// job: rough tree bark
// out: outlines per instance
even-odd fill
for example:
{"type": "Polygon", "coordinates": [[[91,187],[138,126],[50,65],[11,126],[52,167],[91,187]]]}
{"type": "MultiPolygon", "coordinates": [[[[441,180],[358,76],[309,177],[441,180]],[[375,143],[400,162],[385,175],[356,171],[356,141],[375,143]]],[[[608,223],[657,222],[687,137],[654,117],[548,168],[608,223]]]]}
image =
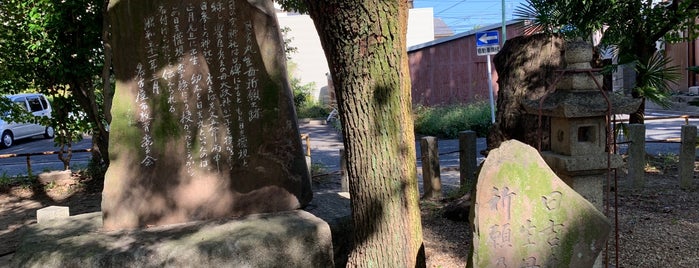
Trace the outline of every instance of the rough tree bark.
{"type": "Polygon", "coordinates": [[[350,254],[348,267],[425,267],[417,183],[415,144],[411,111],[410,82],[406,48],[407,4],[405,0],[384,1],[380,0],[329,0],[319,1],[305,0],[320,36],[321,40],[332,73],[341,120],[348,164],[355,249],[350,254]]]}
{"type": "MultiPolygon", "coordinates": [[[[497,147],[506,140],[515,139],[537,148],[540,139],[538,134],[539,126],[538,115],[527,114],[522,104],[526,100],[537,100],[544,96],[548,87],[553,81],[555,77],[555,70],[562,67],[564,40],[560,37],[538,34],[536,35],[515,37],[507,41],[500,51],[494,58],[494,65],[498,73],[498,83],[499,89],[497,101],[496,120],[489,133],[487,139],[488,151],[497,147]]],[[[547,150],[549,143],[549,128],[548,120],[544,116],[542,120],[541,133],[541,150],[547,150]]]]}

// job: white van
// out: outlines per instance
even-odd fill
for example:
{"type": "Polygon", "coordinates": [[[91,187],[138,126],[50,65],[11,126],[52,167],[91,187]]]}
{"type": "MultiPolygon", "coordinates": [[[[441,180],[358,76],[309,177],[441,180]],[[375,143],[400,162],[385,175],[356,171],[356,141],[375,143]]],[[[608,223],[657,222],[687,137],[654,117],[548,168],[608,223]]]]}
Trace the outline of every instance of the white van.
{"type": "MultiPolygon", "coordinates": [[[[6,122],[0,118],[0,133],[2,133],[0,137],[0,147],[4,148],[8,148],[12,146],[15,140],[25,138],[42,135],[46,138],[54,138],[54,129],[49,126],[43,126],[38,124],[28,123],[6,122]]],[[[34,115],[37,116],[51,117],[52,108],[48,100],[44,95],[35,93],[27,93],[23,94],[3,96],[17,105],[25,108],[34,115]]]]}

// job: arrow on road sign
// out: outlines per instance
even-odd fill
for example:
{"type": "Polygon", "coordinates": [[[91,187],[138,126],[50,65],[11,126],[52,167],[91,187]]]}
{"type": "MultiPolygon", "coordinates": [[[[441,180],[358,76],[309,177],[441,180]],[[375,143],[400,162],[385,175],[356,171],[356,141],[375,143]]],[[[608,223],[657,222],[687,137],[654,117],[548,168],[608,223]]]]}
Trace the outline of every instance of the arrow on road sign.
{"type": "Polygon", "coordinates": [[[491,40],[497,40],[498,38],[498,36],[490,36],[483,34],[485,35],[481,35],[478,40],[483,43],[488,44],[489,44],[491,40]]]}
{"type": "Polygon", "coordinates": [[[477,47],[499,45],[498,31],[488,31],[486,32],[480,32],[476,34],[476,43],[477,47]]]}

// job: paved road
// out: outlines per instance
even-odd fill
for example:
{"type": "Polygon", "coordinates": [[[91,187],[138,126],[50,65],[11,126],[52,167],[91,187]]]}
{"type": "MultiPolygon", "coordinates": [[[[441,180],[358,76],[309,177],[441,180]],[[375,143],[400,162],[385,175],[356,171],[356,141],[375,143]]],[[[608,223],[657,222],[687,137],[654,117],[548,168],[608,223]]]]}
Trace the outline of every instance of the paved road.
{"type": "MultiPolygon", "coordinates": [[[[331,172],[339,170],[339,149],[343,148],[340,134],[330,126],[321,124],[323,121],[300,122],[300,132],[310,134],[312,161],[331,172]]],[[[684,119],[675,119],[651,120],[646,121],[647,128],[646,135],[646,140],[664,140],[680,137],[680,129],[684,123],[684,119]]],[[[17,141],[16,145],[8,149],[0,149],[0,155],[7,154],[52,151],[58,150],[50,139],[43,139],[36,138],[17,141]]],[[[439,140],[438,145],[440,153],[440,163],[443,168],[458,167],[459,163],[458,156],[458,140],[439,140]]],[[[26,157],[14,157],[16,158],[0,159],[0,176],[8,176],[23,175],[27,173],[26,157]]],[[[62,170],[62,164],[55,155],[31,156],[32,169],[34,173],[50,170],[62,170]]],[[[646,147],[649,154],[668,153],[679,154],[679,143],[660,143],[648,142],[646,147]]],[[[91,153],[74,153],[71,164],[74,169],[87,166],[91,153]]],[[[647,111],[647,117],[668,116],[678,116],[682,113],[662,111],[647,111]]],[[[73,148],[77,150],[89,148],[91,143],[90,137],[86,136],[84,140],[75,144],[73,148]]],[[[484,139],[480,137],[477,141],[477,148],[479,152],[487,147],[484,139]]],[[[419,141],[416,141],[417,155],[416,162],[421,167],[419,141]]],[[[690,119],[689,124],[694,125],[699,125],[699,119],[690,119]]],[[[484,161],[483,157],[479,155],[478,161],[484,161]]],[[[621,145],[622,152],[626,149],[621,145]]]]}
{"type": "MultiPolygon", "coordinates": [[[[331,170],[335,170],[339,169],[339,149],[343,148],[339,133],[329,126],[323,125],[319,122],[300,124],[301,133],[309,133],[311,138],[311,153],[313,157],[313,162],[321,164],[331,170]]],[[[679,153],[679,143],[670,143],[650,142],[653,141],[663,141],[668,139],[679,138],[681,131],[681,126],[685,124],[684,119],[678,118],[674,119],[652,120],[646,121],[646,128],[647,152],[651,154],[666,153],[679,153]]],[[[440,154],[440,163],[442,167],[455,167],[459,165],[458,148],[458,140],[452,139],[448,140],[438,140],[438,147],[440,154]]],[[[669,116],[679,116],[679,113],[669,113],[651,112],[647,114],[648,117],[669,116]]],[[[484,138],[477,138],[477,148],[478,152],[486,148],[486,142],[484,138]]],[[[416,141],[417,161],[420,166],[420,142],[416,141]]],[[[699,119],[689,119],[689,125],[699,125],[699,119]]],[[[481,156],[479,156],[479,162],[485,159],[481,156]]]]}
{"type": "MultiPolygon", "coordinates": [[[[0,149],[0,155],[11,154],[34,153],[54,151],[58,151],[60,149],[54,145],[53,139],[45,139],[38,137],[26,139],[16,141],[14,145],[10,148],[0,149]]],[[[52,170],[63,170],[63,163],[58,159],[58,155],[41,155],[37,156],[30,156],[30,161],[33,175],[42,172],[52,170]]],[[[11,158],[0,158],[0,176],[14,176],[27,174],[27,161],[26,157],[13,157],[11,158]]],[[[74,153],[72,157],[71,166],[74,169],[86,167],[92,154],[89,153],[74,153]]],[[[91,148],[91,136],[85,136],[83,140],[73,145],[73,150],[78,150],[91,148]]]]}

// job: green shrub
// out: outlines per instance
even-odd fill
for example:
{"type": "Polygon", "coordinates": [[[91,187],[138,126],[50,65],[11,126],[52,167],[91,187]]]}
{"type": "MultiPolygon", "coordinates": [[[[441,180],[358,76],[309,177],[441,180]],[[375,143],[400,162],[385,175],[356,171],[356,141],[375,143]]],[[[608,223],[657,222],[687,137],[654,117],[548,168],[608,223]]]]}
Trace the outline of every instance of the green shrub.
{"type": "Polygon", "coordinates": [[[295,77],[290,77],[290,84],[292,89],[294,102],[296,109],[298,118],[325,118],[329,113],[329,108],[323,107],[312,97],[311,93],[314,87],[315,87],[315,83],[302,84],[301,80],[295,77]]]}
{"type": "Polygon", "coordinates": [[[317,103],[313,102],[306,102],[306,104],[301,106],[297,106],[297,118],[320,118],[324,119],[328,116],[329,112],[329,108],[326,108],[317,103]]]}
{"type": "Polygon", "coordinates": [[[414,108],[415,122],[415,132],[419,135],[434,136],[446,139],[453,139],[458,138],[458,133],[462,131],[469,130],[475,131],[479,137],[485,137],[491,125],[491,119],[490,108],[487,102],[480,101],[469,104],[453,105],[434,107],[418,106],[414,108]]]}
{"type": "Polygon", "coordinates": [[[311,95],[312,90],[315,86],[315,83],[302,84],[301,80],[295,77],[291,77],[290,81],[290,85],[292,89],[294,97],[294,102],[297,107],[301,107],[307,105],[314,100],[311,95]]]}

